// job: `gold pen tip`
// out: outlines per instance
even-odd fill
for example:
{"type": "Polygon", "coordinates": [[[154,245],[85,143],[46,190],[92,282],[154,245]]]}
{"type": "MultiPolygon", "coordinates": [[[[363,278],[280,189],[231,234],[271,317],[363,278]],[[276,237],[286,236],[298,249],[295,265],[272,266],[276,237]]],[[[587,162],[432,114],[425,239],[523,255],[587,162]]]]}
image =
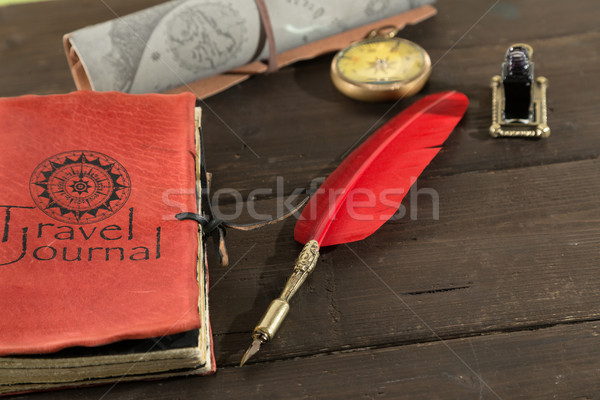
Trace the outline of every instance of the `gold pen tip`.
{"type": "Polygon", "coordinates": [[[254,355],[260,350],[260,345],[261,347],[262,342],[260,339],[254,338],[252,343],[249,348],[248,348],[244,354],[240,363],[240,366],[242,366],[254,355]]]}

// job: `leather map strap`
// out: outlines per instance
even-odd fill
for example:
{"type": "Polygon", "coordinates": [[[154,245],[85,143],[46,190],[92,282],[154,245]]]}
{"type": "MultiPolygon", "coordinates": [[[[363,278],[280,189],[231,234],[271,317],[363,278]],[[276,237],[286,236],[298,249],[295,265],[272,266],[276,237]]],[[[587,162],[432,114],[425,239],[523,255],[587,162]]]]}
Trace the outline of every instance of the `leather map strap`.
{"type": "Polygon", "coordinates": [[[266,5],[264,0],[255,0],[261,19],[262,23],[265,33],[268,45],[269,50],[268,67],[268,72],[274,72],[279,68],[277,64],[276,44],[269,13],[266,5]]]}

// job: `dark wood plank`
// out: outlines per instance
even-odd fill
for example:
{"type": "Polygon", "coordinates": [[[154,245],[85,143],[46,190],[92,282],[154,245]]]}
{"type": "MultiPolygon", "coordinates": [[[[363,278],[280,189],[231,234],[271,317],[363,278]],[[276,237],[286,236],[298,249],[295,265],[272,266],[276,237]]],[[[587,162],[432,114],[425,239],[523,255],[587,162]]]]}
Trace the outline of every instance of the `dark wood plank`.
{"type": "MultiPolygon", "coordinates": [[[[325,249],[317,268],[292,303],[292,309],[276,341],[263,348],[256,360],[266,360],[359,347],[433,341],[437,335],[446,338],[517,329],[533,329],[538,326],[600,318],[600,276],[596,273],[600,231],[597,220],[600,212],[600,159],[497,172],[473,173],[420,180],[417,201],[407,195],[407,216],[387,223],[374,234],[361,242],[325,249]],[[439,220],[433,220],[431,196],[425,191],[432,189],[439,195],[439,220]],[[410,219],[416,207],[416,219],[410,219]]],[[[230,232],[228,237],[233,269],[219,268],[213,256],[209,261],[213,288],[210,293],[213,328],[219,365],[231,365],[237,363],[249,341],[250,332],[271,300],[277,296],[301,247],[293,241],[293,220],[281,225],[250,233],[230,232]]]]}
{"type": "Polygon", "coordinates": [[[221,368],[215,376],[177,379],[139,384],[122,383],[108,391],[108,386],[57,393],[46,393],[31,398],[44,399],[56,399],[69,395],[80,400],[89,399],[202,399],[400,399],[521,399],[525,400],[570,399],[584,400],[597,399],[600,392],[600,371],[597,367],[600,351],[598,344],[600,326],[595,322],[538,330],[476,337],[424,344],[336,353],[324,356],[304,358],[249,365],[244,367],[221,368]]]}

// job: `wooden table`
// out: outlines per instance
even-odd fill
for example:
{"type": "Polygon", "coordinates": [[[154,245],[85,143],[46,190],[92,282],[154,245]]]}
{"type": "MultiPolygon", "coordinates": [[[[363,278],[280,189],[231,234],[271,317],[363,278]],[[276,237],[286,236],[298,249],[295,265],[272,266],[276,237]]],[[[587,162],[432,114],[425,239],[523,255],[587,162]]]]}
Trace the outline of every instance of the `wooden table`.
{"type": "MultiPolygon", "coordinates": [[[[231,268],[220,268],[210,247],[210,306],[218,372],[212,376],[126,384],[20,396],[24,399],[237,399],[325,398],[336,399],[600,399],[600,133],[598,108],[600,99],[600,4],[597,0],[561,1],[536,0],[494,1],[439,1],[439,15],[402,33],[428,50],[435,65],[431,79],[421,95],[449,89],[461,90],[471,99],[467,115],[442,149],[403,204],[407,215],[388,222],[367,240],[324,250],[318,267],[292,302],[292,310],[275,341],[265,346],[247,367],[237,365],[250,340],[250,332],[271,299],[278,294],[302,245],[293,241],[294,219],[251,233],[228,232],[231,268]],[[491,118],[489,78],[499,73],[506,47],[515,42],[528,42],[535,50],[535,73],[549,78],[549,122],[553,133],[547,140],[491,139],[487,133],[491,118]],[[431,190],[439,199],[438,220],[431,190]]],[[[331,55],[289,66],[269,76],[259,76],[206,100],[203,119],[208,167],[214,173],[213,192],[220,189],[220,212],[234,215],[237,206],[225,189],[237,189],[244,199],[242,220],[248,220],[248,206],[270,214],[297,189],[308,187],[313,179],[326,176],[339,164],[343,153],[361,137],[413,102],[410,98],[395,104],[364,104],[344,98],[330,83],[328,72],[331,55]]],[[[63,0],[0,8],[0,96],[70,92],[74,88],[60,42],[62,33],[115,17],[99,0],[63,0]]],[[[155,4],[158,0],[108,1],[119,15],[155,4]]]]}

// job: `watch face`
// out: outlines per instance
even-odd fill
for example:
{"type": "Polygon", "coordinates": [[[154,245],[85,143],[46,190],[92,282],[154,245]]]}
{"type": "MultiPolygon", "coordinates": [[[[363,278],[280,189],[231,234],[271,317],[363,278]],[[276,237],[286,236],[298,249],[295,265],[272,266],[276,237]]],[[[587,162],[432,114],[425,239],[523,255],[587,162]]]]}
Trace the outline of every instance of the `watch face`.
{"type": "Polygon", "coordinates": [[[399,82],[408,82],[420,76],[429,65],[429,58],[421,47],[409,41],[397,38],[358,42],[340,52],[337,58],[337,68],[341,76],[345,79],[352,82],[370,84],[391,84],[399,82]]]}

